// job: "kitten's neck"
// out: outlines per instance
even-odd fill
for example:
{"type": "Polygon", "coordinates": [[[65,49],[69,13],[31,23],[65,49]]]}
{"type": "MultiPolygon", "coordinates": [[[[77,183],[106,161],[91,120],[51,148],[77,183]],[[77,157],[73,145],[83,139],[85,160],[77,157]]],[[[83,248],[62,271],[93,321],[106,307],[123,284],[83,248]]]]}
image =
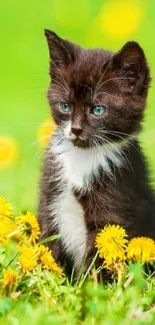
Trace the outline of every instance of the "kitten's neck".
{"type": "Polygon", "coordinates": [[[91,188],[91,184],[93,179],[99,176],[99,171],[102,169],[104,173],[109,175],[109,176],[113,177],[113,167],[121,168],[125,163],[123,152],[125,148],[129,145],[131,139],[125,140],[119,143],[114,143],[100,146],[92,148],[83,148],[75,147],[71,141],[64,139],[61,142],[60,139],[57,135],[53,140],[52,145],[52,150],[56,155],[58,160],[61,164],[63,168],[63,171],[67,180],[71,183],[74,188],[86,190],[91,188]]]}

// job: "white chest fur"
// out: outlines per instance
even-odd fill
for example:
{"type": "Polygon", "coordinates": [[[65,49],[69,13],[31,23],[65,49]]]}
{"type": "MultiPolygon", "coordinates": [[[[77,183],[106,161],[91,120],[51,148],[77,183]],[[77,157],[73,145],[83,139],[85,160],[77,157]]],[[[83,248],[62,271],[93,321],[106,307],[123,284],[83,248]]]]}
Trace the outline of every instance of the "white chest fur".
{"type": "Polygon", "coordinates": [[[57,203],[59,207],[56,212],[55,224],[57,225],[60,234],[62,234],[62,242],[65,249],[73,259],[75,267],[79,268],[82,262],[83,258],[85,254],[86,246],[87,233],[86,226],[84,220],[84,215],[83,210],[80,204],[76,200],[71,189],[68,185],[64,190],[62,194],[57,198],[58,202],[57,203]]]}
{"type": "Polygon", "coordinates": [[[111,171],[107,158],[111,159],[115,165],[120,166],[122,162],[120,152],[119,150],[111,151],[113,150],[99,150],[81,149],[73,146],[72,142],[66,140],[66,142],[58,146],[53,145],[51,149],[56,155],[56,159],[61,168],[59,179],[59,187],[62,183],[63,192],[55,198],[55,200],[52,204],[51,209],[52,217],[54,217],[54,222],[60,234],[62,234],[62,241],[66,251],[73,257],[75,268],[79,268],[85,255],[87,238],[87,230],[84,218],[84,213],[81,205],[77,201],[73,193],[73,189],[77,188],[82,190],[89,189],[91,185],[92,176],[97,175],[100,165],[106,173],[111,173],[111,171]]]}

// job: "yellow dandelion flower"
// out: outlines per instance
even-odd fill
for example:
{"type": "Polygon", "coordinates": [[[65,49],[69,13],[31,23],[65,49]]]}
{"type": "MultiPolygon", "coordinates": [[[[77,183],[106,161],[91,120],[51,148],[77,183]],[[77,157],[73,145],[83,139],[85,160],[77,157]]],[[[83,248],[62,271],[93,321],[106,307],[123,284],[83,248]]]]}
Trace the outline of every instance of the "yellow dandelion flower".
{"type": "Polygon", "coordinates": [[[40,235],[40,228],[37,220],[35,216],[32,212],[28,211],[26,214],[22,214],[18,217],[15,219],[16,223],[21,230],[26,236],[29,241],[35,243],[38,239],[40,235]]]}
{"type": "Polygon", "coordinates": [[[45,268],[52,271],[52,272],[56,273],[60,275],[62,274],[62,270],[57,264],[54,259],[52,255],[52,253],[48,248],[43,245],[41,245],[39,249],[39,258],[42,264],[43,264],[43,268],[45,268]]]}
{"type": "Polygon", "coordinates": [[[117,226],[113,225],[106,225],[102,231],[96,236],[95,245],[99,252],[99,256],[105,259],[110,265],[113,261],[117,262],[120,262],[124,260],[125,260],[125,254],[126,244],[128,243],[126,231],[121,227],[118,224],[117,226]]]}
{"type": "Polygon", "coordinates": [[[124,273],[127,268],[127,266],[125,262],[126,261],[120,261],[120,258],[118,258],[118,259],[111,261],[104,260],[103,264],[103,268],[107,269],[108,270],[113,273],[118,274],[120,272],[124,273]]]}
{"type": "Polygon", "coordinates": [[[0,139],[0,168],[3,168],[8,166],[15,162],[18,158],[19,152],[18,146],[16,142],[13,138],[9,137],[1,136],[0,139]]]}
{"type": "Polygon", "coordinates": [[[9,203],[6,202],[6,198],[2,196],[0,196],[0,215],[7,216],[12,216],[13,214],[12,209],[13,211],[13,206],[9,203]]]}
{"type": "Polygon", "coordinates": [[[127,37],[135,32],[138,28],[141,22],[143,15],[144,9],[142,5],[136,1],[134,0],[119,0],[115,1],[111,1],[105,2],[98,17],[97,18],[97,24],[99,29],[108,36],[112,38],[113,39],[119,39],[121,40],[127,37]]]}
{"type": "Polygon", "coordinates": [[[5,270],[7,269],[3,270],[3,271],[2,287],[5,289],[7,288],[8,290],[8,288],[11,289],[17,285],[17,272],[10,268],[9,269],[5,270]]]}
{"type": "Polygon", "coordinates": [[[131,239],[127,248],[127,256],[128,258],[133,260],[134,261],[140,261],[144,263],[147,262],[151,263],[154,259],[155,261],[155,242],[152,240],[154,239],[143,237],[139,237],[131,239]]]}
{"type": "Polygon", "coordinates": [[[8,217],[1,215],[0,216],[0,244],[3,245],[7,244],[7,243],[10,237],[11,238],[12,238],[11,234],[15,231],[16,227],[12,220],[8,217]]]}
{"type": "Polygon", "coordinates": [[[39,142],[42,146],[46,146],[48,143],[52,134],[56,129],[56,126],[53,120],[48,120],[44,122],[43,122],[40,127],[38,133],[39,142]]]}
{"type": "Polygon", "coordinates": [[[37,262],[38,256],[37,247],[28,245],[29,246],[19,246],[19,252],[21,253],[19,257],[19,262],[22,268],[24,273],[28,273],[29,271],[33,271],[36,267],[37,266],[37,262]]]}

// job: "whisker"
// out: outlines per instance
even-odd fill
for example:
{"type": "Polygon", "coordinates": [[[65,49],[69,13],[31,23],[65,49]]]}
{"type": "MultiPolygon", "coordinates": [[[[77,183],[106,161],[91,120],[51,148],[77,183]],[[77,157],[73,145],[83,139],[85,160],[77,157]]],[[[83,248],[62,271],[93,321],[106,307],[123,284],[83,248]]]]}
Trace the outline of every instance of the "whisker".
{"type": "Polygon", "coordinates": [[[94,81],[92,75],[92,73],[90,69],[90,66],[87,60],[86,60],[88,71],[89,69],[89,73],[91,84],[93,86],[89,87],[91,86],[88,86],[91,92],[91,98],[93,101],[93,95],[94,81]]]}
{"type": "MultiPolygon", "coordinates": [[[[104,144],[110,144],[114,150],[120,154],[123,159],[125,159],[125,160],[130,167],[133,173],[134,173],[132,166],[127,156],[124,151],[121,152],[120,150],[115,143],[116,142],[114,142],[110,139],[104,135],[104,140],[103,137],[97,134],[98,135],[93,135],[93,136],[98,138],[99,140],[100,138],[100,143],[98,140],[99,145],[104,144]]],[[[109,151],[108,147],[106,147],[106,151],[107,149],[110,154],[111,154],[110,149],[109,151]]]]}
{"type": "Polygon", "coordinates": [[[119,99],[119,97],[111,94],[103,91],[104,92],[97,92],[97,93],[94,98],[94,101],[98,95],[101,94],[110,96],[114,98],[119,99]]]}
{"type": "MultiPolygon", "coordinates": [[[[54,90],[58,92],[59,92],[59,91],[66,95],[69,94],[69,90],[64,87],[64,85],[56,80],[55,79],[53,83],[52,84],[52,85],[56,85],[60,88],[56,89],[54,90]]],[[[51,90],[51,88],[49,88],[48,92],[52,91],[51,90]]],[[[53,89],[52,90],[53,92],[53,89]]]]}
{"type": "Polygon", "coordinates": [[[106,67],[103,73],[99,79],[99,81],[98,81],[94,91],[94,96],[97,92],[99,88],[100,90],[99,86],[100,88],[100,83],[103,78],[105,75],[105,74],[107,71],[111,63],[111,62],[110,60],[106,67]]]}
{"type": "Polygon", "coordinates": [[[129,138],[132,136],[130,134],[119,132],[111,131],[107,131],[108,134],[114,135],[114,136],[119,138],[123,140],[124,140],[126,139],[122,137],[121,134],[130,137],[127,139],[129,143],[138,153],[140,156],[140,153],[137,147],[131,142],[132,140],[132,138],[129,138]]]}
{"type": "Polygon", "coordinates": [[[112,80],[129,80],[129,78],[119,77],[112,77],[114,78],[110,78],[106,80],[102,83],[100,85],[98,88],[99,89],[108,82],[112,80]]]}
{"type": "MultiPolygon", "coordinates": [[[[43,120],[37,123],[32,123],[34,122],[30,123],[32,122],[28,123],[20,123],[21,126],[39,126],[39,128],[42,124],[43,123],[47,121],[45,120],[43,120]]],[[[48,125],[53,126],[55,126],[55,123],[53,122],[54,123],[50,122],[49,121],[48,125]]],[[[49,118],[50,120],[50,117],[49,118]]]]}
{"type": "Polygon", "coordinates": [[[39,139],[33,142],[29,147],[25,149],[24,154],[25,154],[32,148],[42,140],[45,139],[49,138],[49,136],[48,135],[44,135],[46,136],[43,136],[39,139]]]}
{"type": "MultiPolygon", "coordinates": [[[[67,90],[68,88],[68,91],[70,91],[69,87],[62,74],[60,70],[61,69],[58,69],[57,65],[53,62],[54,65],[60,75],[61,79],[60,77],[60,81],[62,79],[64,85],[67,90]]],[[[57,74],[56,76],[58,77],[57,74]]],[[[53,71],[53,73],[54,73],[54,72],[53,71]]]]}

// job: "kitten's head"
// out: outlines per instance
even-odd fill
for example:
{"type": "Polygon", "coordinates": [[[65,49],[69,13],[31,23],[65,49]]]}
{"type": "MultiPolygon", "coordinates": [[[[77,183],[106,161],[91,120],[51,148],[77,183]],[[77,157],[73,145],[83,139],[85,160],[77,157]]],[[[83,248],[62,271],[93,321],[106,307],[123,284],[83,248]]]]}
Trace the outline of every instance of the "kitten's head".
{"type": "Polygon", "coordinates": [[[52,110],[52,114],[56,123],[62,130],[66,138],[73,142],[75,146],[84,147],[91,147],[115,141],[121,141],[139,131],[141,122],[143,118],[143,114],[146,103],[147,91],[149,86],[150,80],[149,70],[143,50],[136,42],[127,42],[120,51],[116,53],[111,52],[100,49],[84,49],[68,41],[62,39],[49,30],[45,30],[45,34],[47,39],[50,53],[50,71],[51,83],[48,90],[48,97],[52,110]]]}

